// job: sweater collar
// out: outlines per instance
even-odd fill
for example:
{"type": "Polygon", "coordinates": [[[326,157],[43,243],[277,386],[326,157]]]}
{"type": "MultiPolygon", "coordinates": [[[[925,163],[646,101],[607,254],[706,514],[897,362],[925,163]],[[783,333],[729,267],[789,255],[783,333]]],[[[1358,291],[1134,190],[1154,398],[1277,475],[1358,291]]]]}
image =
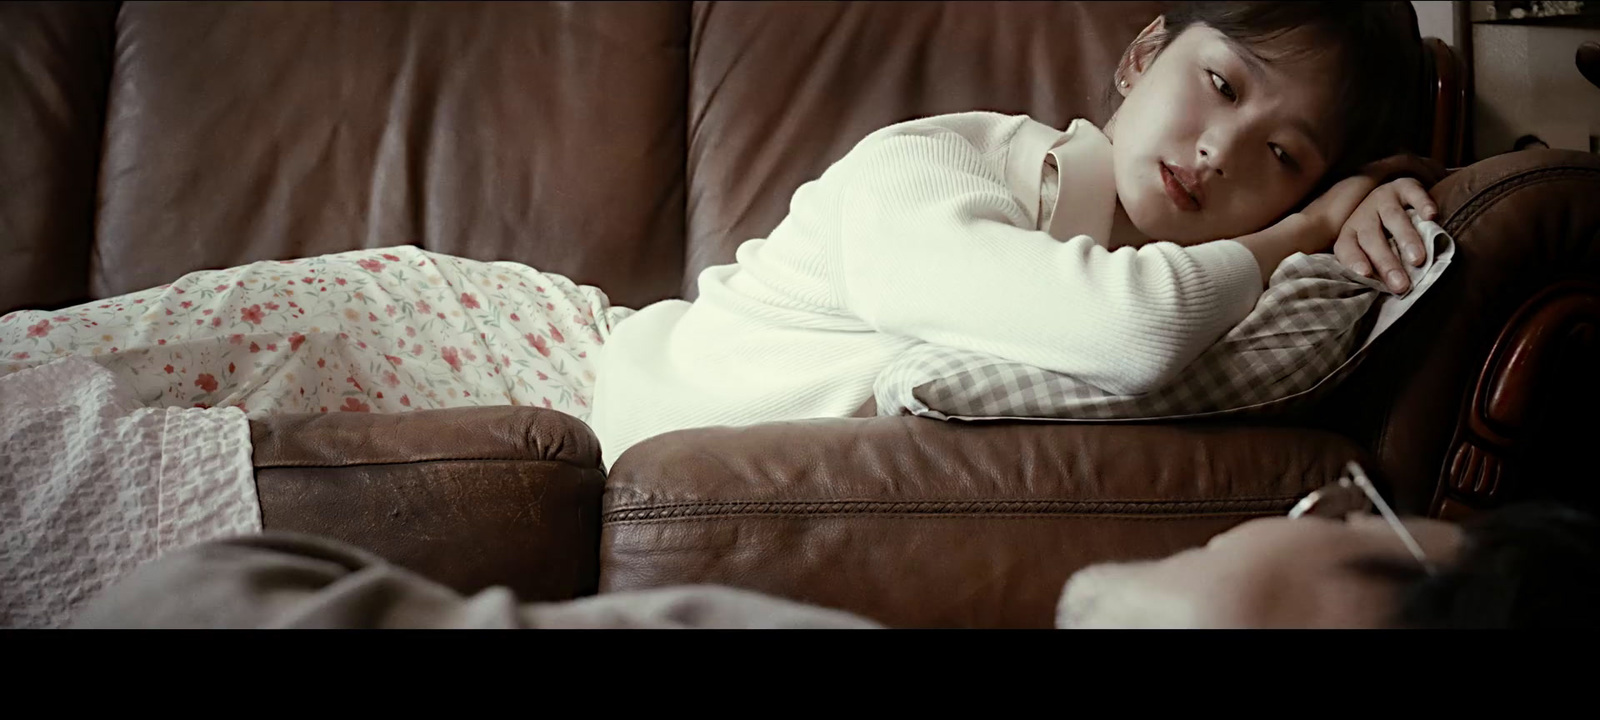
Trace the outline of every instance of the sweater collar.
{"type": "Polygon", "coordinates": [[[1073,120],[1049,154],[1055,159],[1059,177],[1055,209],[1048,230],[1051,236],[1063,242],[1080,235],[1089,235],[1099,246],[1108,247],[1116,205],[1116,190],[1113,168],[1111,143],[1101,130],[1085,119],[1073,120]]]}

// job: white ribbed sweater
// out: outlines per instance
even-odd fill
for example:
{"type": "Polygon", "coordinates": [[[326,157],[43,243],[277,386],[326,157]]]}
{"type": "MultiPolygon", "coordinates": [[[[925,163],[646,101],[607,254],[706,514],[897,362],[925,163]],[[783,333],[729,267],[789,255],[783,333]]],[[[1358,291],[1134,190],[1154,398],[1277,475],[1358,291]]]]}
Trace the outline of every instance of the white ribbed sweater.
{"type": "MultiPolygon", "coordinates": [[[[607,467],[631,445],[663,432],[687,428],[850,415],[871,396],[874,378],[898,353],[918,342],[929,342],[978,351],[1072,375],[1110,392],[1135,395],[1160,386],[1248,313],[1261,292],[1260,272],[1252,253],[1238,242],[1222,241],[1187,247],[1162,242],[1108,251],[1105,238],[1080,235],[1059,240],[1039,228],[1045,156],[1074,143],[1105,140],[1096,128],[1080,119],[1063,132],[1024,117],[977,112],[933,117],[894,125],[871,134],[793,197],[789,213],[768,237],[743,242],[733,264],[708,268],[699,277],[700,297],[693,303],[673,299],[648,306],[616,327],[597,359],[597,382],[590,424],[601,441],[607,467]]],[[[1115,202],[1107,162],[1093,172],[1062,166],[1054,214],[1077,213],[1105,219],[1095,232],[1109,234],[1109,207],[1084,207],[1115,202]]]]}

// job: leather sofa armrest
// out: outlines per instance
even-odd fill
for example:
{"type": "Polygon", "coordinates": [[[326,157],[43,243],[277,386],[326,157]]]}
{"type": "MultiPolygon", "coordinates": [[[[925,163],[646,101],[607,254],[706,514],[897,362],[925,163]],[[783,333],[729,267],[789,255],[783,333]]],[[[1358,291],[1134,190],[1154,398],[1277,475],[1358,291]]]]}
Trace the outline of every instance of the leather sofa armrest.
{"type": "Polygon", "coordinates": [[[707,428],[664,434],[631,448],[613,466],[603,507],[602,592],[700,582],[727,584],[853,611],[892,625],[922,627],[1049,627],[1064,580],[1078,568],[1096,562],[1158,557],[1203,543],[1214,534],[1252,517],[1282,513],[1307,492],[1337,479],[1346,461],[1365,457],[1359,447],[1332,433],[1305,429],[1214,425],[960,424],[906,417],[770,423],[742,428],[707,428]]]}
{"type": "Polygon", "coordinates": [[[1547,443],[1551,427],[1566,427],[1576,439],[1599,429],[1590,410],[1573,407],[1592,394],[1593,372],[1579,370],[1600,363],[1593,338],[1600,313],[1600,155],[1558,150],[1529,150],[1497,156],[1455,171],[1430,190],[1440,208],[1440,223],[1457,241],[1453,266],[1371,351],[1367,360],[1322,410],[1328,426],[1367,445],[1393,484],[1399,510],[1453,517],[1542,493],[1551,473],[1575,465],[1585,448],[1583,441],[1547,443]],[[1554,415],[1569,416],[1571,423],[1551,422],[1554,415]]]}
{"type": "Polygon", "coordinates": [[[598,511],[603,482],[598,442],[587,426],[566,414],[535,408],[502,406],[418,411],[396,414],[344,413],[276,416],[251,422],[256,479],[265,529],[304,532],[349,542],[468,594],[496,584],[513,588],[523,601],[552,601],[592,594],[597,584],[598,511]]]}

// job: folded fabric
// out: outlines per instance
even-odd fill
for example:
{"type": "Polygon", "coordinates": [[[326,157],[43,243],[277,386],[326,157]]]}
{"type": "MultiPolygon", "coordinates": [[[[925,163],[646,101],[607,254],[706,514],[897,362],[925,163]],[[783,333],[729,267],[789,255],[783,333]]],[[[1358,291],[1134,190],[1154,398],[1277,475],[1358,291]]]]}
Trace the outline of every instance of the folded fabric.
{"type": "Polygon", "coordinates": [[[248,423],[239,409],[145,408],[117,376],[93,360],[73,356],[0,378],[0,545],[0,627],[47,628],[66,626],[79,605],[136,567],[178,548],[214,538],[261,531],[260,511],[254,483],[248,423]]]}
{"type": "Polygon", "coordinates": [[[563,602],[535,603],[519,600],[507,587],[486,588],[469,597],[350,545],[329,539],[278,532],[196,545],[138,569],[87,606],[74,618],[73,628],[184,629],[275,628],[384,629],[866,629],[880,625],[855,615],[730,587],[692,585],[607,593],[563,602]]]}
{"type": "Polygon", "coordinates": [[[1331,388],[1357,365],[1364,350],[1426,292],[1448,266],[1454,253],[1453,241],[1441,227],[1412,213],[1412,219],[1425,241],[1429,257],[1421,267],[1409,267],[1412,288],[1400,296],[1389,292],[1379,281],[1352,273],[1330,254],[1295,254],[1279,265],[1253,312],[1164,386],[1142,395],[1115,395],[1073,377],[986,354],[925,343],[910,347],[876,378],[874,392],[879,415],[907,414],[947,420],[1030,419],[1070,421],[1158,420],[1281,411],[1288,403],[1308,401],[1331,388]]]}

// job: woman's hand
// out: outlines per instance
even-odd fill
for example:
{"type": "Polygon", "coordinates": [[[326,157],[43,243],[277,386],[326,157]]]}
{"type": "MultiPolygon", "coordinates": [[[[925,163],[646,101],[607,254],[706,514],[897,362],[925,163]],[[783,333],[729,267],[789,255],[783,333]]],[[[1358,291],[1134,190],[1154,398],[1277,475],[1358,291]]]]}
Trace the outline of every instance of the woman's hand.
{"type": "Polygon", "coordinates": [[[1303,219],[1295,250],[1308,254],[1320,253],[1329,250],[1340,236],[1341,230],[1367,197],[1378,187],[1381,180],[1366,172],[1362,172],[1340,180],[1297,214],[1303,219]]]}
{"type": "Polygon", "coordinates": [[[1297,253],[1313,254],[1327,251],[1339,235],[1340,229],[1366,196],[1378,185],[1378,181],[1365,174],[1358,174],[1339,181],[1301,211],[1290,214],[1265,230],[1236,239],[1254,254],[1261,272],[1263,286],[1270,284],[1270,278],[1284,259],[1297,253]]]}
{"type": "MultiPolygon", "coordinates": [[[[1444,177],[1444,168],[1431,160],[1413,155],[1404,154],[1391,156],[1365,165],[1354,175],[1338,182],[1299,213],[1309,219],[1313,231],[1306,244],[1314,249],[1301,249],[1305,253],[1323,252],[1343,239],[1358,215],[1363,219],[1386,217],[1378,214],[1383,211],[1393,211],[1398,205],[1390,200],[1396,193],[1384,190],[1396,182],[1409,181],[1400,197],[1402,201],[1424,201],[1427,208],[1434,206],[1425,189],[1444,177]]],[[[1397,218],[1406,219],[1403,208],[1397,218]]],[[[1404,227],[1414,231],[1408,220],[1404,227]]],[[[1424,216],[1431,220],[1433,216],[1424,211],[1424,216]]],[[[1411,205],[1421,211],[1424,205],[1411,205]]]]}
{"type": "Polygon", "coordinates": [[[1414,266],[1420,266],[1426,261],[1427,253],[1423,240],[1406,212],[1406,208],[1415,209],[1426,221],[1437,217],[1437,207],[1423,185],[1415,178],[1405,177],[1379,186],[1365,198],[1344,223],[1333,248],[1334,255],[1355,273],[1372,278],[1374,266],[1387,286],[1397,294],[1409,289],[1410,279],[1384,232],[1393,237],[1407,260],[1414,266]]]}
{"type": "MultiPolygon", "coordinates": [[[[1354,175],[1340,180],[1300,211],[1293,213],[1263,231],[1237,239],[1256,255],[1265,285],[1283,259],[1295,253],[1313,254],[1335,249],[1338,257],[1356,270],[1355,263],[1364,258],[1371,265],[1379,260],[1364,252],[1358,259],[1346,249],[1339,255],[1336,244],[1350,227],[1353,218],[1368,211],[1380,219],[1390,204],[1388,198],[1398,194],[1383,193],[1367,208],[1366,201],[1386,182],[1398,176],[1418,178],[1431,183],[1443,176],[1443,169],[1431,161],[1411,155],[1396,155],[1367,165],[1354,175]]],[[[1378,265],[1384,269],[1400,269],[1397,259],[1392,267],[1378,265]]],[[[1407,221],[1406,227],[1415,231],[1407,221]]],[[[1427,207],[1433,206],[1430,198],[1427,207]]]]}

